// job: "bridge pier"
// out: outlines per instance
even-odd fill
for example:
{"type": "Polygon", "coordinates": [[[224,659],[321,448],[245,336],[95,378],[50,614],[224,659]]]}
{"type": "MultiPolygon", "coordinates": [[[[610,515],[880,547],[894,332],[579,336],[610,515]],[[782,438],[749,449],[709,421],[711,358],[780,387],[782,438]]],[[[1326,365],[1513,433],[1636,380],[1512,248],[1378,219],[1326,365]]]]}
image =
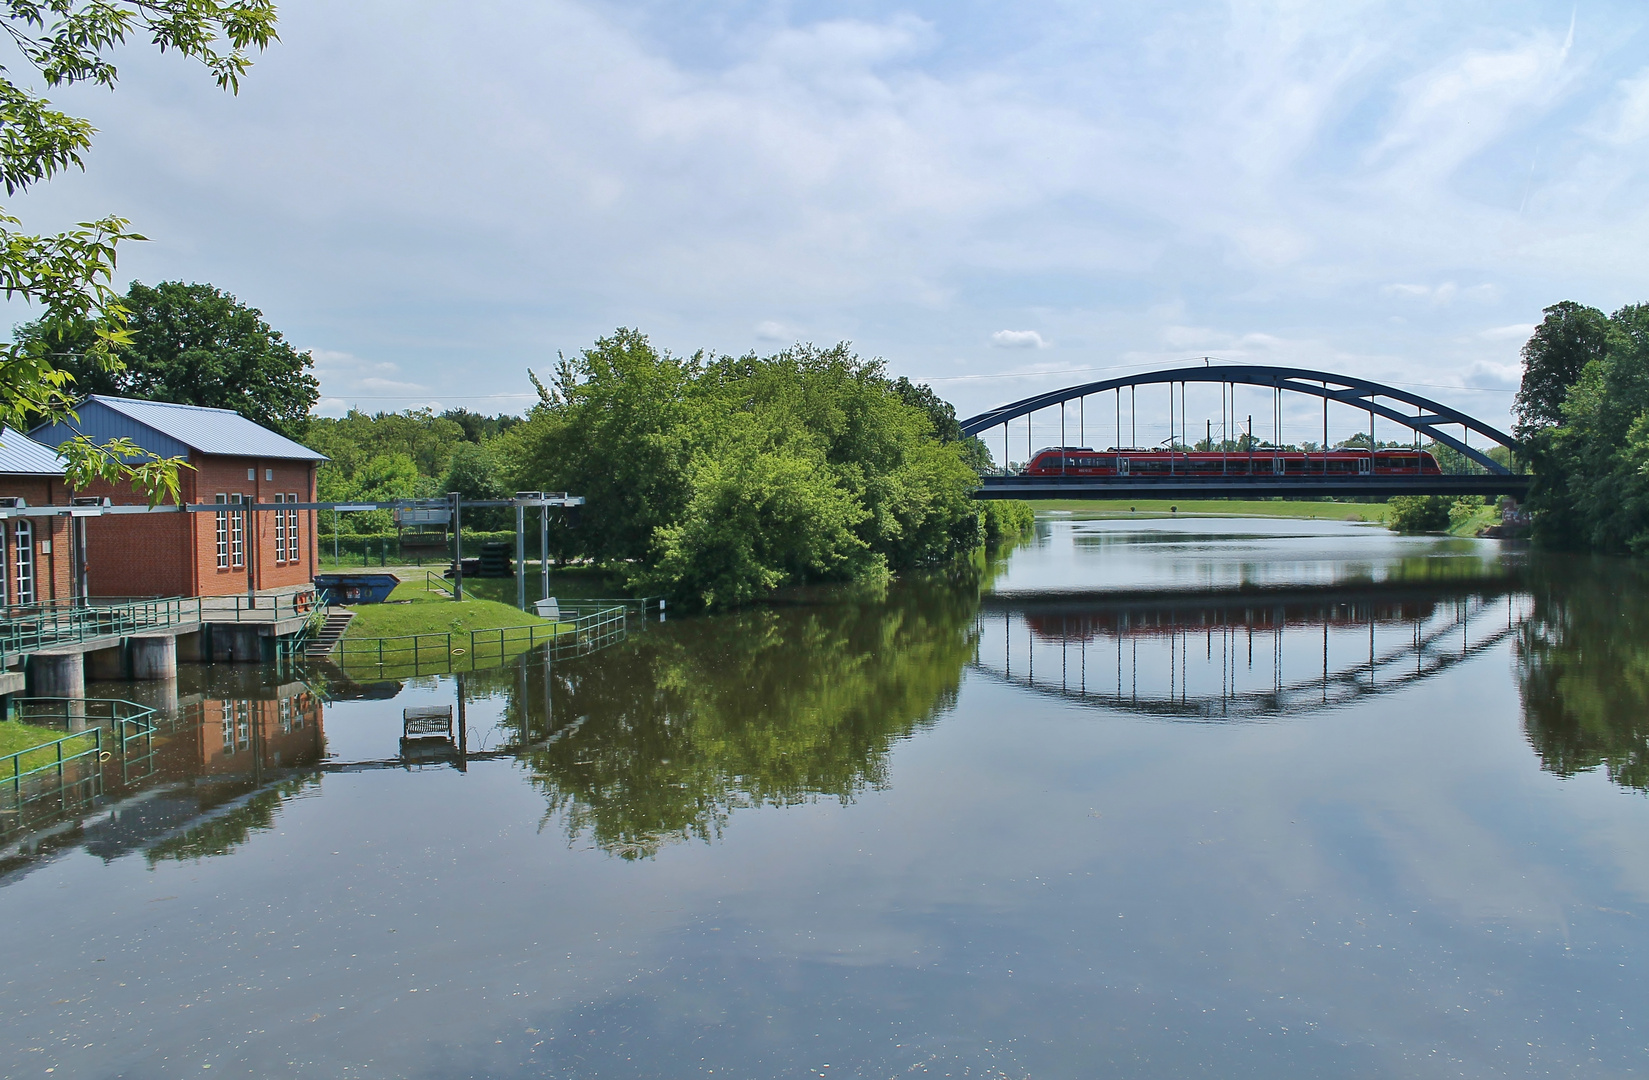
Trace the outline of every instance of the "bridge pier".
{"type": "Polygon", "coordinates": [[[131,668],[131,679],[139,681],[175,680],[177,676],[178,649],[176,638],[170,635],[146,635],[129,638],[131,668]]]}
{"type": "Polygon", "coordinates": [[[29,695],[36,697],[64,697],[83,698],[85,694],[85,673],[84,654],[75,650],[43,650],[30,655],[28,663],[29,695]]]}

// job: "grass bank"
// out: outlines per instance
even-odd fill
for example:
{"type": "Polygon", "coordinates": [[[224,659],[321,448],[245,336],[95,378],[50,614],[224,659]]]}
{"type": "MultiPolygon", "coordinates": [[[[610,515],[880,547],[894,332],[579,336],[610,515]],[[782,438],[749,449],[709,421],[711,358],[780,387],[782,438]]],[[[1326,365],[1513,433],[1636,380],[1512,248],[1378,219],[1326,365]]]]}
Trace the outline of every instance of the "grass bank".
{"type": "Polygon", "coordinates": [[[1201,500],[1136,500],[1046,500],[1033,504],[1038,512],[1056,511],[1108,517],[1209,516],[1240,516],[1318,519],[1348,521],[1385,522],[1390,510],[1384,503],[1353,503],[1328,501],[1236,500],[1215,499],[1201,500]]]}
{"type": "MultiPolygon", "coordinates": [[[[64,731],[13,721],[0,721],[0,757],[6,756],[54,742],[68,734],[64,731]]],[[[55,752],[42,750],[37,754],[24,754],[21,766],[23,771],[55,761],[55,752]]],[[[10,775],[9,766],[5,775],[10,775]]]]}
{"type": "Polygon", "coordinates": [[[416,634],[445,634],[531,625],[549,626],[553,623],[499,601],[474,596],[466,581],[466,599],[458,602],[421,578],[414,581],[405,581],[396,587],[388,603],[355,605],[352,609],[355,613],[345,633],[346,638],[398,637],[416,634]]]}

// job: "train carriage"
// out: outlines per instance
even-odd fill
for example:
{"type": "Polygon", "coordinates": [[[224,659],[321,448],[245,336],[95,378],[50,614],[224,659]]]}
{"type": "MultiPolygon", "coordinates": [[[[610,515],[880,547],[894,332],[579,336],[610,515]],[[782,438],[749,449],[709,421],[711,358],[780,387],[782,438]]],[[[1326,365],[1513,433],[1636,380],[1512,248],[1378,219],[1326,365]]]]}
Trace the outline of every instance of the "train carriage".
{"type": "Polygon", "coordinates": [[[1050,447],[1037,452],[1022,473],[1028,476],[1164,477],[1169,476],[1340,476],[1363,475],[1392,476],[1434,476],[1442,474],[1433,456],[1426,451],[1396,448],[1374,450],[1347,448],[1313,452],[1259,448],[1251,451],[1195,451],[1130,448],[1050,447]]]}

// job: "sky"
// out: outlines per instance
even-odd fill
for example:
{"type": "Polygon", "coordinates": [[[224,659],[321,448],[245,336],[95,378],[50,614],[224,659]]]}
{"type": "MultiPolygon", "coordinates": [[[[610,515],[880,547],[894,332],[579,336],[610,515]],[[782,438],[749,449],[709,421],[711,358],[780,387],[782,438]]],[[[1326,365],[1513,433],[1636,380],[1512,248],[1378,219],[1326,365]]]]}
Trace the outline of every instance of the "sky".
{"type": "MultiPolygon", "coordinates": [[[[1185,361],[1280,363],[1353,374],[1410,388],[1503,425],[1519,375],[1519,349],[1546,305],[1570,298],[1608,310],[1649,298],[1649,7],[1640,2],[1022,3],[490,2],[292,0],[280,6],[280,43],[257,58],[237,97],[220,92],[198,66],[135,43],[119,54],[118,89],[70,88],[50,96],[100,129],[86,167],[6,204],[36,231],[116,212],[151,239],[122,252],[120,279],[205,281],[234,293],[315,358],[326,414],[428,407],[518,413],[534,400],[528,375],[626,325],[674,352],[772,353],[796,342],[848,342],[895,373],[929,382],[965,416],[1037,391],[1185,361]]],[[[1300,401],[1285,422],[1310,425],[1315,403],[1300,401]]]]}

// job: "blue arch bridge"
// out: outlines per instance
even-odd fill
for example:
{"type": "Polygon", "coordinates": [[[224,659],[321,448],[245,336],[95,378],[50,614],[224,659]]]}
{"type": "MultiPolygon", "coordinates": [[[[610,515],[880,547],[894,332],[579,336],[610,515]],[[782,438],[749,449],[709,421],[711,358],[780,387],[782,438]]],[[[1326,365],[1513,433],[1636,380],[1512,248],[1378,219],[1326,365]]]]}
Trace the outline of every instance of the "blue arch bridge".
{"type": "Polygon", "coordinates": [[[962,431],[1000,449],[1005,467],[1016,447],[1024,447],[1027,463],[1039,448],[1033,440],[1033,426],[1049,432],[1048,410],[1056,410],[1060,446],[1088,448],[1090,432],[1111,445],[1100,454],[1137,448],[1141,418],[1158,432],[1167,418],[1168,472],[1141,475],[1044,475],[1004,474],[983,476],[978,499],[1267,497],[1281,495],[1526,495],[1530,479],[1489,455],[1495,446],[1517,450],[1513,436],[1475,417],[1410,391],[1364,379],[1303,368],[1244,365],[1203,365],[1139,373],[1049,391],[1006,404],[962,421],[962,431]],[[1388,475],[1331,471],[1324,454],[1321,472],[1312,472],[1313,457],[1284,469],[1285,435],[1330,445],[1331,405],[1341,426],[1347,409],[1367,417],[1366,435],[1377,442],[1381,420],[1402,430],[1417,447],[1430,441],[1458,452],[1474,471],[1432,475],[1388,475]],[[1202,468],[1193,476],[1183,463],[1183,450],[1200,442],[1217,449],[1244,446],[1221,456],[1232,466],[1213,474],[1202,468]],[[1256,390],[1270,398],[1270,432],[1256,431],[1252,412],[1238,413],[1238,388],[1252,405],[1256,390]],[[1321,404],[1320,428],[1315,418],[1302,430],[1285,431],[1285,413],[1290,427],[1299,424],[1300,411],[1286,395],[1302,395],[1321,404]],[[1194,414],[1185,401],[1193,385],[1200,399],[1194,414]],[[1211,417],[1217,389],[1219,420],[1211,417]]]}

